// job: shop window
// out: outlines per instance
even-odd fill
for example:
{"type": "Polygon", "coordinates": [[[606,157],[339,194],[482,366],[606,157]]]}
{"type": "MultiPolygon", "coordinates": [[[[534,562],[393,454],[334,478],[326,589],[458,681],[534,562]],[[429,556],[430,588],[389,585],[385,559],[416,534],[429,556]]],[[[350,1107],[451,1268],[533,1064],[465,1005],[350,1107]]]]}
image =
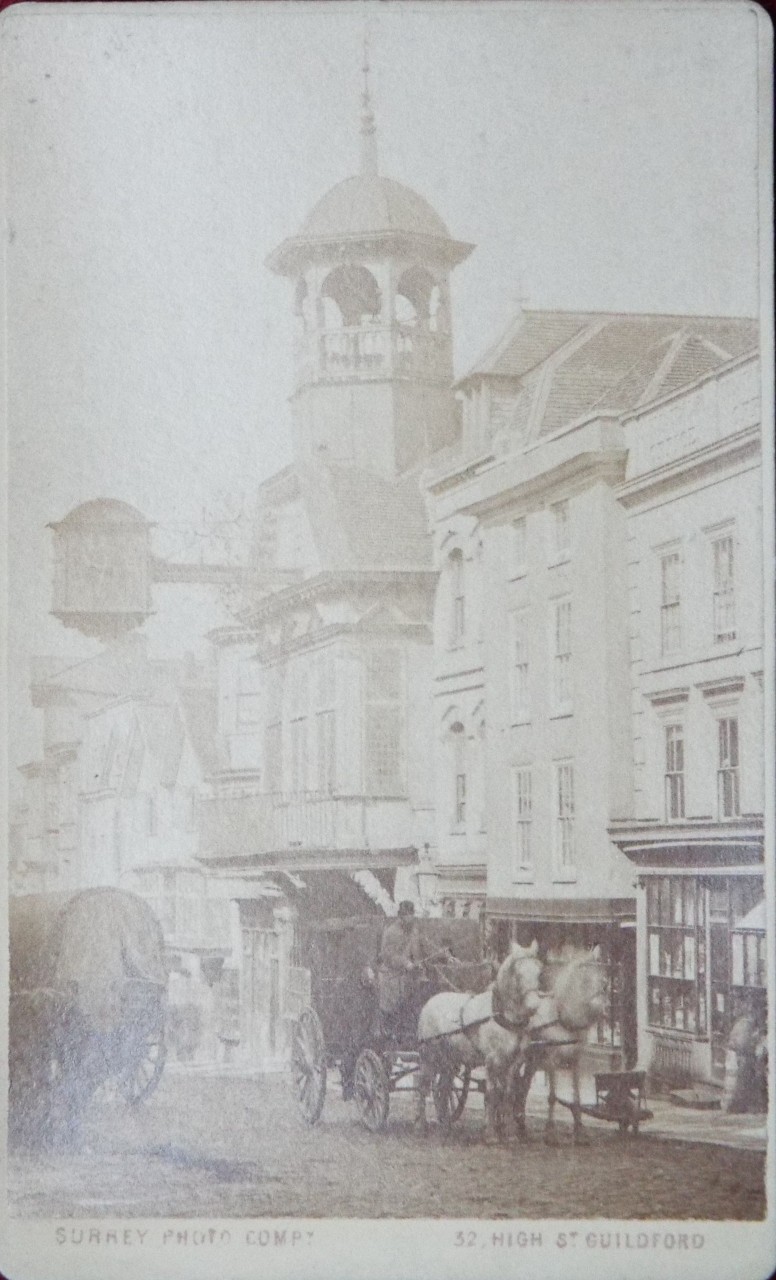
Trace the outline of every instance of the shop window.
{"type": "Polygon", "coordinates": [[[647,923],[648,1021],[650,1025],[705,1035],[707,1030],[706,983],[706,938],[705,891],[695,877],[650,877],[647,886],[647,923]]]}
{"type": "Polygon", "coordinates": [[[731,982],[734,987],[764,991],[767,984],[767,953],[765,932],[760,930],[731,932],[731,982]]]}

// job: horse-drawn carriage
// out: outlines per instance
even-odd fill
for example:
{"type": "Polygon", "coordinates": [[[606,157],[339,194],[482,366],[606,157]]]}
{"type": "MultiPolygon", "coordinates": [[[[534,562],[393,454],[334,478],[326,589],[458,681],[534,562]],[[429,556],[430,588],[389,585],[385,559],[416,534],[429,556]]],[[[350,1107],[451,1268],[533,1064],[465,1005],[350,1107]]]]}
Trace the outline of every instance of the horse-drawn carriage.
{"type": "Polygon", "coordinates": [[[643,1073],[611,1072],[596,1077],[596,1105],[583,1105],[580,1096],[580,1065],[590,1031],[604,1008],[605,975],[597,950],[568,949],[540,960],[535,943],[529,948],[513,947],[496,971],[481,959],[479,932],[475,922],[425,919],[416,922],[425,956],[422,981],[416,982],[396,1017],[385,1023],[376,979],[384,921],[372,919],[335,922],[308,931],[306,957],[312,998],[295,1022],[292,1035],[292,1077],[299,1108],[307,1124],[317,1123],[325,1102],[329,1068],[339,1067],[344,1097],[354,1098],[361,1121],[373,1132],[385,1128],[392,1093],[412,1090],[416,1095],[415,1123],[425,1127],[425,1099],[430,1092],[439,1123],[446,1126],[460,1118],[472,1087],[485,1094],[486,1136],[501,1137],[510,1118],[524,1137],[526,1098],[537,1070],[544,1070],[549,1083],[546,1140],[554,1141],[554,1107],[559,1101],[572,1110],[574,1141],[584,1141],[582,1114],[617,1122],[622,1133],[651,1117],[645,1103],[643,1073]],[[565,1103],[555,1092],[557,1071],[566,1069],[572,1074],[573,1100],[565,1103]]]}
{"type": "Polygon", "coordinates": [[[38,1139],[73,1130],[87,1102],[100,1087],[112,1086],[132,1105],[148,1097],[160,1080],[165,1060],[165,996],[167,980],[161,928],[149,906],[134,894],[111,888],[97,888],[71,894],[36,894],[9,899],[10,983],[9,1024],[9,1092],[11,1125],[16,1133],[38,1139]]]}
{"type": "MultiPolygon", "coordinates": [[[[436,992],[483,990],[491,977],[490,965],[482,961],[479,925],[473,920],[417,919],[414,924],[423,958],[401,1001],[389,1013],[380,997],[380,947],[387,920],[372,916],[307,924],[302,944],[304,966],[309,974],[310,1001],[295,1020],[291,1037],[291,1066],[293,1087],[301,1114],[308,1124],[315,1124],[323,1111],[330,1069],[339,1068],[343,1097],[354,1100],[360,1119],[369,1130],[378,1131],[386,1126],[392,1093],[414,1090],[419,1066],[418,1017],[422,1007],[436,992]]],[[[439,1120],[447,1125],[461,1116],[470,1088],[482,1088],[482,1082],[467,1067],[456,1073],[437,1073],[433,1082],[433,1100],[439,1120]]]]}

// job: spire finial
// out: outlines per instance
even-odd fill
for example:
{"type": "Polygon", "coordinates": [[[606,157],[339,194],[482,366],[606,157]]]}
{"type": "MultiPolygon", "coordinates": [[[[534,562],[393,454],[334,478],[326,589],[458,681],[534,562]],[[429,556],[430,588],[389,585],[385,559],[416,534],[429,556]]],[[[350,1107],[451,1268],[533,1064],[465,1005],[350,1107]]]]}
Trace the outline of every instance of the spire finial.
{"type": "Polygon", "coordinates": [[[375,117],[373,112],[370,85],[370,69],[368,33],[364,32],[363,59],[362,69],[364,81],[362,96],[361,123],[361,173],[377,174],[377,147],[375,117]]]}

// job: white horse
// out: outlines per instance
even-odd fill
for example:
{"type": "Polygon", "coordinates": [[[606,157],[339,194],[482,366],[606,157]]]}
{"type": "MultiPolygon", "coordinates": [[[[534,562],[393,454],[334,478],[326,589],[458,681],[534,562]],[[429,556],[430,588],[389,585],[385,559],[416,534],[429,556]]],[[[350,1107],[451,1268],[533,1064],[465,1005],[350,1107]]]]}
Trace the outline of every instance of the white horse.
{"type": "Polygon", "coordinates": [[[421,1010],[418,1027],[419,1055],[416,1126],[424,1130],[426,1125],[426,1099],[436,1075],[451,1079],[459,1068],[486,1067],[486,1141],[495,1141],[502,1132],[511,1065],[523,1048],[528,1024],[540,1003],[539,985],[542,967],[537,955],[537,945],[536,941],[526,950],[514,943],[489,989],[479,996],[446,991],[432,997],[421,1010]]]}
{"type": "Polygon", "coordinates": [[[525,1105],[533,1076],[538,1068],[543,1068],[548,1078],[548,1114],[544,1140],[549,1144],[555,1144],[554,1108],[557,1100],[556,1079],[559,1070],[570,1069],[573,1093],[572,1109],[574,1142],[580,1145],[588,1141],[581,1119],[580,1081],[581,1063],[590,1029],[601,1018],[605,1005],[606,975],[600,960],[600,946],[588,951],[566,946],[545,964],[542,977],[545,993],[529,1025],[529,1037],[534,1043],[512,1067],[510,1088],[515,1100],[515,1117],[519,1137],[525,1137],[525,1105]]]}

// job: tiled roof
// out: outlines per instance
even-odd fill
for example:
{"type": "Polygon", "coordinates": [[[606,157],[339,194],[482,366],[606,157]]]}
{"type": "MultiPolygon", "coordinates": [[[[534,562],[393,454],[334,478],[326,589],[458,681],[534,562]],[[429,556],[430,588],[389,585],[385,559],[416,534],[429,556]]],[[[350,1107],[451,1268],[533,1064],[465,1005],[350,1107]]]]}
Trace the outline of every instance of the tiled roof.
{"type": "Polygon", "coordinates": [[[541,363],[589,324],[592,317],[586,313],[548,312],[532,312],[524,311],[507,329],[505,333],[486,351],[461,381],[483,374],[500,377],[519,378],[541,363]]]}
{"type": "Polygon", "coordinates": [[[418,478],[414,473],[390,480],[358,468],[319,462],[313,467],[299,467],[300,490],[319,555],[321,568],[325,570],[426,568],[431,566],[431,545],[425,505],[418,478]]]}
{"type": "Polygon", "coordinates": [[[729,361],[757,348],[758,323],[750,318],[539,312],[525,312],[470,372],[464,382],[488,375],[513,379],[515,395],[512,430],[527,422],[529,406],[539,418],[537,434],[548,435],[593,412],[624,412],[676,390],[729,361]]]}

